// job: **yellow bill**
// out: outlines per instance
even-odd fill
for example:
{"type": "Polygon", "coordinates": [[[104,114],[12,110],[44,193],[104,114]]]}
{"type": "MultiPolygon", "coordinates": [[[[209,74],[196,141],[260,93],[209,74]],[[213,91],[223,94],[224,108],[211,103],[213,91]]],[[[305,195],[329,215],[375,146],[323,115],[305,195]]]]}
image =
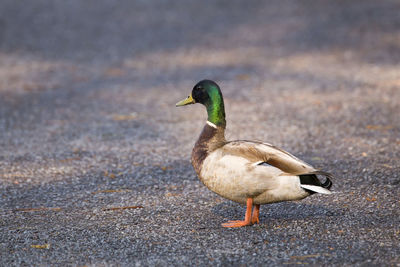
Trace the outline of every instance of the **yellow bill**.
{"type": "Polygon", "coordinates": [[[176,104],[177,108],[179,106],[182,106],[190,104],[194,104],[195,102],[193,98],[192,99],[192,95],[189,95],[187,98],[181,101],[180,101],[177,103],[176,104]]]}

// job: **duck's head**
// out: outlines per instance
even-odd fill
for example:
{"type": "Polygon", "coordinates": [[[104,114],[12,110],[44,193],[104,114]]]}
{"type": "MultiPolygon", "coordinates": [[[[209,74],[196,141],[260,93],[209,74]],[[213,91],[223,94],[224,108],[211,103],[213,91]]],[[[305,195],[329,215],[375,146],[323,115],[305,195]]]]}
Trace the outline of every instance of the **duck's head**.
{"type": "Polygon", "coordinates": [[[193,88],[191,93],[188,97],[181,101],[175,104],[177,107],[192,104],[198,103],[202,104],[206,107],[208,115],[208,121],[218,126],[224,127],[226,123],[225,120],[225,116],[223,96],[219,87],[214,81],[210,80],[202,80],[196,84],[193,88]]]}

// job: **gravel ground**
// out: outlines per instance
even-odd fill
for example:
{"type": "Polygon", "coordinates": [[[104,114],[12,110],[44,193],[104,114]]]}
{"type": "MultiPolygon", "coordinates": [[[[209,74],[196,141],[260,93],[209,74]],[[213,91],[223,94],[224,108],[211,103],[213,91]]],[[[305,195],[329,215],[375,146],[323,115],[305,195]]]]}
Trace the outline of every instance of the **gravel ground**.
{"type": "Polygon", "coordinates": [[[400,266],[400,3],[394,0],[314,1],[168,1],[46,0],[24,1],[2,0],[0,6],[0,265],[72,265],[76,266],[163,265],[310,265],[400,266]],[[205,78],[214,79],[221,85],[225,99],[229,139],[258,139],[278,145],[318,167],[335,174],[333,196],[314,195],[302,201],[262,206],[259,225],[237,229],[223,229],[220,223],[243,218],[245,207],[221,198],[206,189],[197,178],[190,164],[191,149],[207,117],[200,105],[176,109],[174,104],[186,96],[196,82],[205,78]]]}

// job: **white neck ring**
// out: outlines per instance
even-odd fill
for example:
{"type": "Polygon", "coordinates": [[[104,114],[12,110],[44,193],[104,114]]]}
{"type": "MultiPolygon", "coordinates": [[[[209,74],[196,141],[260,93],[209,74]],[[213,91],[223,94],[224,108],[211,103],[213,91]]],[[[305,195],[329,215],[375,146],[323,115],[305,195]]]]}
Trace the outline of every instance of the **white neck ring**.
{"type": "Polygon", "coordinates": [[[210,126],[216,129],[217,127],[215,124],[207,120],[206,123],[210,126]]]}

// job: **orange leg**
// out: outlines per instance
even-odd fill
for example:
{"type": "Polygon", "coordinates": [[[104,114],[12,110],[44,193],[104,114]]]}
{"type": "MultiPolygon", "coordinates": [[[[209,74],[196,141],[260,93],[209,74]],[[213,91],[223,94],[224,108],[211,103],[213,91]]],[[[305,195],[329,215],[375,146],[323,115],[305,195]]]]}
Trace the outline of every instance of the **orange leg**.
{"type": "MultiPolygon", "coordinates": [[[[225,227],[239,227],[251,225],[253,224],[251,220],[252,208],[253,204],[253,200],[252,198],[248,198],[247,201],[247,207],[244,221],[228,221],[227,223],[223,223],[222,226],[225,227]]],[[[258,219],[258,214],[257,217],[258,219]]]]}
{"type": "Polygon", "coordinates": [[[254,205],[253,213],[252,214],[251,223],[254,224],[259,223],[259,214],[260,206],[261,205],[258,204],[254,205]]]}

